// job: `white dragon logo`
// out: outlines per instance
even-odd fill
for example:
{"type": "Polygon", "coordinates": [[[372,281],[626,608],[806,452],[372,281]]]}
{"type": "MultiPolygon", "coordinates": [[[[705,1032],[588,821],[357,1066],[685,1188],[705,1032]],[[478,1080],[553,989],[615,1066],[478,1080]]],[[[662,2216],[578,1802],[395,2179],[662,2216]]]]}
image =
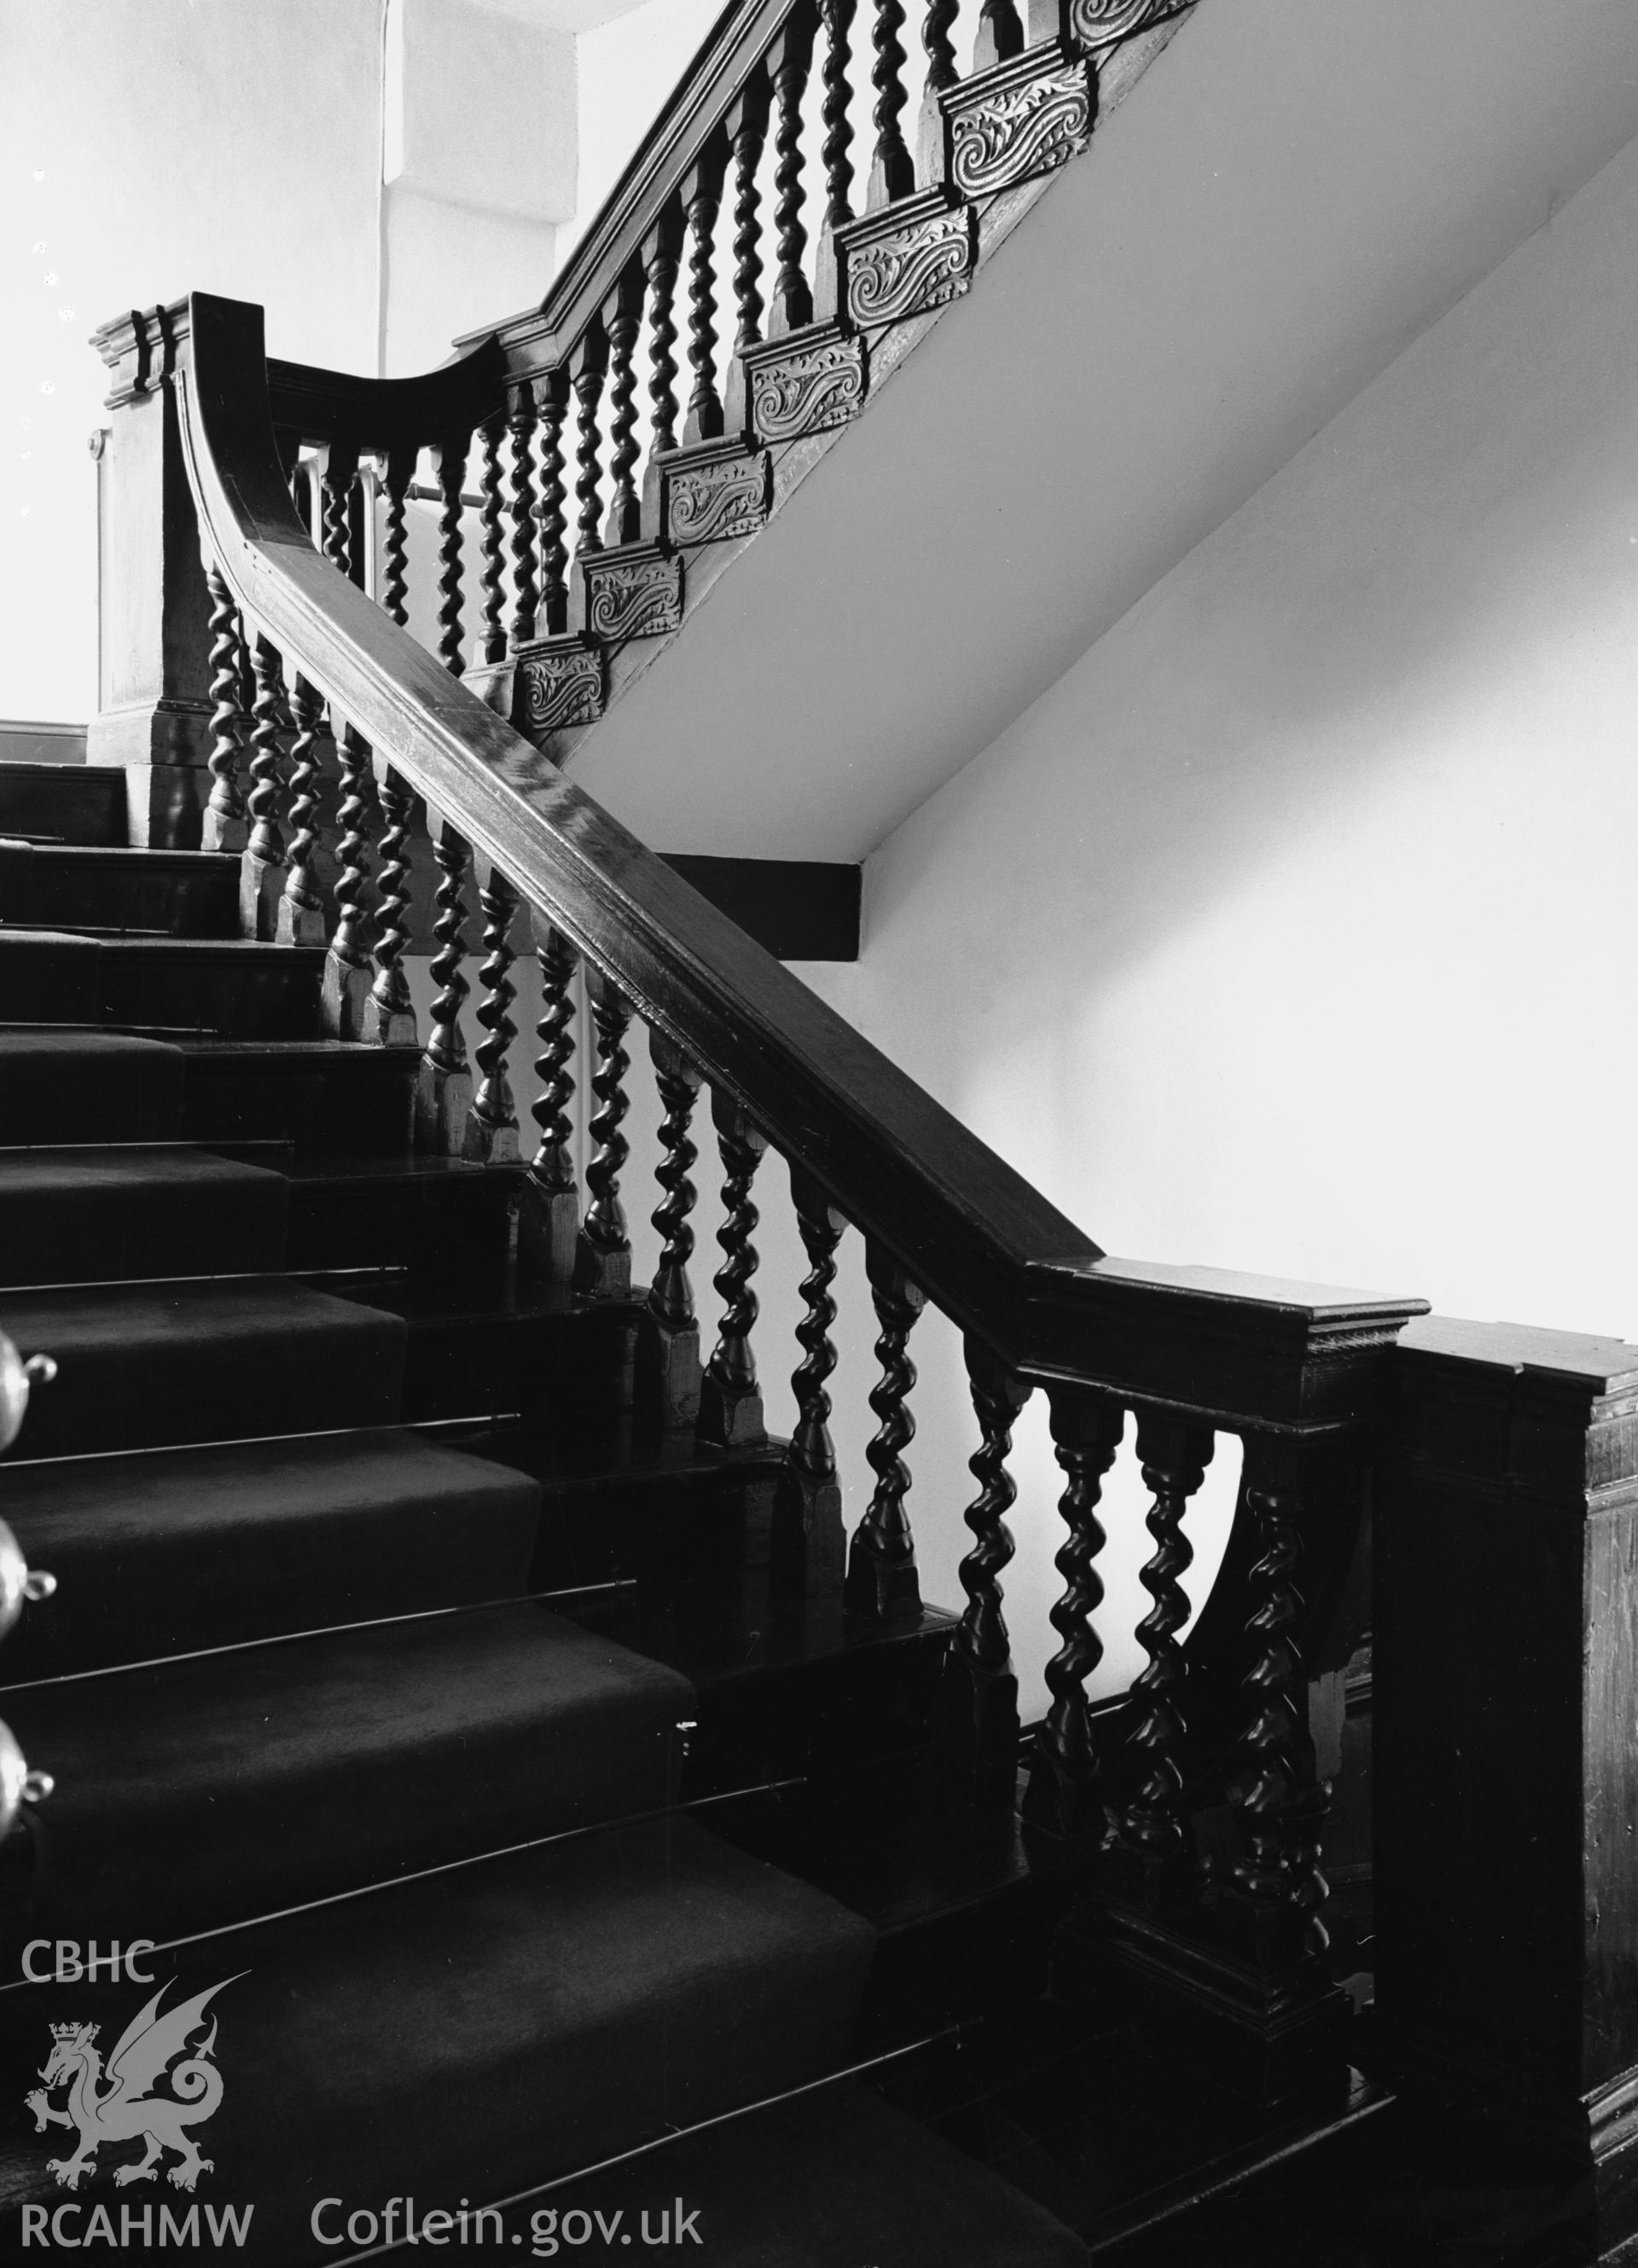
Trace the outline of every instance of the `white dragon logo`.
{"type": "Polygon", "coordinates": [[[184,2129],[210,2118],[225,2093],[222,2078],[211,2059],[218,2029],[213,2016],[209,2036],[192,2055],[168,2072],[174,2097],[148,2092],[187,2047],[189,2036],[202,2026],[205,2005],[233,1977],[159,2014],[166,1986],[155,1994],[122,2033],[107,2061],[106,2076],[113,2084],[103,2094],[104,2066],[95,2043],[97,2024],[54,2024],[52,2053],[39,2075],[45,2083],[25,2098],[41,2133],[52,2123],[79,2129],[79,2145],[71,2156],[48,2161],[59,2184],[76,2189],[82,2174],[96,2175],[95,2154],[102,2144],[144,2138],[144,2157],[114,2169],[115,2185],[154,2179],[164,2150],[175,2150],[181,2161],[167,2172],[172,2185],[192,2191],[200,2174],[214,2169],[184,2129]],[[67,2110],[53,2108],[48,2092],[65,2084],[70,2089],[67,2110]]]}

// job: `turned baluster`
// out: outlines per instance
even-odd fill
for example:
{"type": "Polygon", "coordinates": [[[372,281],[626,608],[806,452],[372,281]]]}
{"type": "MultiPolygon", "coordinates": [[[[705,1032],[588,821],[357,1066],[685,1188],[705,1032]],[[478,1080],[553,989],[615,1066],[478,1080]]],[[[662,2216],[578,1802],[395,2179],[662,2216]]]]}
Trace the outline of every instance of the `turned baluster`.
{"type": "Polygon", "coordinates": [[[633,1008],[611,978],[587,964],[587,998],[598,1044],[596,1064],[590,1086],[598,1101],[587,1128],[594,1147],[586,1170],[590,1200],[579,1229],[573,1281],[575,1292],[593,1299],[623,1299],[630,1295],[631,1256],[627,1221],[618,1184],[630,1149],[621,1128],[630,1108],[624,1082],[631,1058],[623,1045],[633,1008]]]}
{"type": "Polygon", "coordinates": [[[541,420],[542,466],[542,496],[539,509],[542,592],[541,610],[537,619],[537,635],[559,636],[566,630],[568,600],[568,552],[566,543],[566,485],[564,433],[569,393],[567,369],[548,374],[535,382],[535,399],[541,420]]]}
{"type": "Polygon", "coordinates": [[[963,1349],[973,1405],[983,1439],[969,1466],[981,1490],[963,1517],[976,1542],[960,1564],[959,1577],[968,1602],[947,1662],[948,1722],[954,1760],[986,1778],[999,1778],[1010,1793],[1016,1766],[1019,1730],[1017,1692],[1000,1579],[1016,1549],[1005,1516],[1015,1499],[1016,1487],[1007,1468],[1015,1424],[1032,1389],[980,1341],[968,1334],[963,1349]]]}
{"type": "Polygon", "coordinates": [[[314,460],[314,469],[321,475],[321,548],[326,557],[344,575],[350,576],[352,569],[352,534],[350,521],[350,500],[358,467],[359,448],[354,444],[330,442],[320,450],[314,460]]]}
{"type": "Polygon", "coordinates": [[[762,341],[764,299],[759,285],[764,265],[761,256],[760,200],[756,176],[767,134],[771,94],[767,74],[760,68],[752,73],[727,120],[734,173],[734,293],[737,320],[725,398],[725,430],[735,433],[746,427],[746,388],[743,354],[762,341]]]}
{"type": "Polygon", "coordinates": [[[868,1401],[881,1424],[866,1453],[877,1481],[870,1504],[852,1540],[843,1599],[850,1611],[881,1621],[919,1616],[921,1604],[912,1534],[903,1504],[911,1481],[902,1454],[913,1439],[916,1426],[907,1403],[918,1374],[906,1350],[909,1335],[926,1304],[926,1295],[888,1250],[872,1239],[867,1244],[867,1270],[880,1327],[875,1351],[882,1373],[868,1401]]]}
{"type": "Polygon", "coordinates": [[[1194,1557],[1180,1527],[1190,1499],[1200,1486],[1215,1443],[1210,1430],[1147,1415],[1139,1417],[1136,1442],[1144,1481],[1154,1497],[1147,1524],[1156,1546],[1140,1579],[1155,1603],[1136,1633],[1149,1660],[1131,1690],[1132,1719],[1123,1765],[1133,1784],[1118,1817],[1118,1842],[1147,1873],[1178,1873],[1192,1858],[1192,1838],[1184,1798],[1183,1759],[1185,1727],[1181,1705],[1188,1663],[1177,1635],[1190,1618],[1190,1603],[1180,1580],[1194,1557]]]}
{"type": "Polygon", "coordinates": [[[628,263],[603,310],[609,348],[609,475],[612,494],[602,540],[610,549],[638,541],[640,531],[638,498],[633,475],[639,453],[635,431],[637,422],[635,350],[641,323],[644,293],[644,275],[641,262],[634,259],[628,263]]]}
{"type": "Polygon", "coordinates": [[[460,1154],[472,1098],[472,1084],[461,1020],[461,1005],[470,989],[462,973],[467,913],[464,891],[472,856],[465,840],[446,821],[432,828],[432,847],[440,878],[435,895],[434,939],[437,949],[430,963],[430,973],[439,990],[430,1009],[428,1041],[421,1064],[416,1109],[417,1146],[438,1154],[460,1154]]]}
{"type": "Polygon", "coordinates": [[[1049,1616],[1062,1643],[1044,1669],[1051,1705],[1038,1734],[1024,1808],[1025,1818],[1059,1835],[1103,1835],[1110,1797],[1086,1693],[1087,1682],[1103,1658],[1103,1647],[1090,1622],[1105,1593],[1095,1565],[1108,1539],[1097,1515],[1103,1476],[1113,1464],[1124,1432],[1125,1415],[1119,1405],[1066,1387],[1048,1392],[1055,1452],[1066,1480],[1058,1509],[1069,1534],[1053,1562],[1066,1586],[1049,1616]]]}
{"type": "Polygon", "coordinates": [[[659,1130],[663,1156],[654,1173],[663,1196],[651,1219],[663,1247],[639,1327],[637,1356],[637,1409],[642,1424],[668,1432],[693,1425],[698,1414],[701,1394],[699,1333],[688,1264],[696,1243],[691,1218],[697,1193],[689,1174],[698,1155],[690,1130],[702,1079],[698,1069],[661,1034],[650,1030],[650,1049],[665,1115],[659,1130]]]}
{"type": "Polygon", "coordinates": [[[651,409],[651,446],[645,473],[641,533],[651,541],[660,533],[660,459],[676,446],[676,424],[681,413],[676,391],[678,366],[674,351],[678,335],[675,316],[675,293],[686,229],[685,215],[679,200],[671,199],[646,239],[643,250],[650,320],[648,393],[651,409]]]}
{"type": "Polygon", "coordinates": [[[408,546],[406,505],[408,491],[414,476],[418,452],[413,447],[400,446],[388,451],[380,460],[386,501],[383,556],[382,608],[401,628],[407,623],[407,572],[408,546]]]}
{"type": "Polygon", "coordinates": [[[689,226],[688,359],[695,375],[682,436],[684,446],[719,436],[723,431],[723,410],[717,387],[716,365],[717,345],[714,236],[728,153],[727,137],[717,134],[684,179],[682,194],[689,226]]]}
{"type": "Polygon", "coordinates": [[[380,798],[384,829],[380,842],[374,958],[376,973],[364,1011],[361,1036],[378,1044],[416,1044],[417,1027],[402,961],[409,943],[411,873],[410,846],[416,796],[395,770],[388,766],[380,783],[380,798]]]}
{"type": "Polygon", "coordinates": [[[777,1484],[773,1514],[772,1565],[775,1582],[781,1590],[801,1594],[827,1587],[844,1574],[845,1538],[836,1455],[828,1422],[832,1404],[827,1384],[838,1359],[830,1332],[838,1312],[831,1290],[837,1273],[835,1253],[848,1224],[823,1189],[801,1169],[792,1167],[791,1183],[796,1218],[809,1265],[800,1288],[805,1311],[794,1334],[804,1353],[791,1379],[799,1416],[777,1484]]]}
{"type": "Polygon", "coordinates": [[[337,817],[339,834],[336,854],[340,871],[335,887],[336,923],[326,963],[321,1006],[327,1032],[337,1038],[354,1040],[364,1035],[367,1004],[371,996],[372,969],[366,939],[365,895],[370,879],[369,823],[373,784],[370,747],[352,725],[343,723],[337,742],[342,783],[337,817]]]}
{"type": "Polygon", "coordinates": [[[512,1163],[520,1157],[517,1115],[507,1069],[507,1054],[517,1030],[509,1012],[517,990],[509,975],[516,956],[509,940],[512,924],[520,900],[516,891],[500,869],[492,865],[478,895],[483,922],[483,960],[477,975],[482,995],[475,1015],[484,1035],[474,1050],[479,1078],[467,1122],[461,1154],[469,1160],[482,1163],[512,1163]]]}
{"type": "Polygon", "coordinates": [[[575,460],[577,470],[574,490],[578,506],[575,558],[580,563],[601,549],[600,439],[598,413],[608,363],[608,337],[600,315],[594,318],[570,359],[569,379],[577,402],[575,460]]]}
{"type": "Polygon", "coordinates": [[[298,673],[294,680],[291,705],[297,732],[291,751],[290,799],[287,816],[291,830],[286,847],[286,873],[273,929],[277,942],[287,945],[323,944],[326,935],[323,899],[316,866],[318,828],[321,729],[324,714],[323,697],[298,673]]]}
{"type": "Polygon", "coordinates": [[[917,146],[917,172],[924,185],[932,185],[942,179],[945,157],[945,123],[940,97],[958,83],[955,45],[950,34],[958,14],[958,0],[929,0],[923,23],[922,40],[927,63],[924,95],[919,115],[917,146]]]}
{"type": "Polygon", "coordinates": [[[852,90],[849,77],[852,30],[858,0],[821,0],[820,11],[825,33],[825,50],[823,66],[822,158],[825,180],[825,210],[817,250],[812,313],[815,318],[830,319],[837,312],[839,278],[834,238],[855,217],[852,199],[854,168],[850,153],[854,136],[851,116],[852,90]]]}
{"type": "Polygon", "coordinates": [[[247,840],[241,861],[240,895],[240,931],[245,938],[270,939],[275,932],[283,880],[284,839],[278,820],[284,799],[282,731],[284,717],[281,659],[269,640],[258,632],[253,650],[256,691],[252,711],[250,784],[247,798],[247,840]]]}
{"type": "Polygon", "coordinates": [[[1307,1505],[1301,1445],[1251,1435],[1245,1443],[1245,1506],[1255,1523],[1260,1553],[1249,1579],[1257,1602],[1246,1627],[1252,1663],[1244,1682],[1253,1705],[1232,1784],[1242,1852],[1221,1903],[1249,1908],[1249,1932],[1258,1952],[1323,1955],[1330,1940],[1320,1916],[1329,1892],[1319,1862],[1329,1798],[1318,1771],[1308,1721],[1307,1678],[1296,1633],[1304,1606],[1295,1582],[1307,1505]]]}
{"type": "Polygon", "coordinates": [[[237,776],[248,722],[240,699],[240,632],[235,605],[227,583],[213,563],[206,561],[206,579],[210,599],[212,746],[208,765],[213,780],[203,821],[202,850],[242,854],[247,837],[247,826],[237,776]]]}
{"type": "Polygon", "coordinates": [[[538,534],[534,453],[536,417],[532,388],[520,385],[513,394],[507,423],[511,446],[509,477],[510,538],[514,605],[511,623],[511,642],[514,650],[535,637],[541,596],[537,557],[538,534]]]}
{"type": "Polygon", "coordinates": [[[504,415],[498,413],[479,427],[482,460],[481,482],[483,629],[481,643],[483,662],[490,665],[504,661],[507,651],[504,619],[505,548],[500,451],[507,430],[504,415]]]}
{"type": "Polygon", "coordinates": [[[433,446],[430,453],[439,492],[439,654],[447,670],[459,677],[464,671],[461,622],[463,598],[462,523],[463,487],[470,437],[450,437],[433,446]]]}
{"type": "Polygon", "coordinates": [[[724,1258],[713,1278],[714,1287],[724,1304],[716,1342],[702,1382],[697,1437],[707,1445],[732,1447],[760,1446],[766,1437],[751,1335],[761,1307],[753,1282],[761,1258],[751,1237],[761,1219],[751,1193],[755,1175],[767,1148],[767,1139],[726,1093],[713,1089],[712,1110],[725,1176],[721,1189],[724,1217],[716,1236],[724,1258]]]}
{"type": "Polygon", "coordinates": [[[907,58],[900,37],[907,15],[902,0],[874,0],[872,84],[877,96],[873,112],[875,140],[866,200],[867,211],[876,211],[910,194],[914,188],[914,166],[899,122],[908,99],[904,77],[907,58]]]}
{"type": "Polygon", "coordinates": [[[983,0],[975,40],[973,67],[975,74],[990,69],[1022,52],[1024,45],[1023,27],[1014,0],[983,0]]]}
{"type": "Polygon", "coordinates": [[[542,1006],[536,1031],[540,1052],[534,1065],[537,1093],[530,1108],[539,1133],[520,1225],[520,1256],[529,1272],[552,1284],[567,1285],[573,1274],[579,1226],[579,1196],[571,1147],[573,1128],[569,1108],[576,1084],[569,1070],[575,1050],[572,986],[580,957],[572,944],[542,915],[534,914],[532,926],[542,986],[542,1006]]]}
{"type": "Polygon", "coordinates": [[[792,12],[768,54],[775,110],[774,225],[778,263],[771,289],[768,326],[769,336],[779,338],[813,320],[813,298],[803,265],[808,233],[802,217],[806,200],[802,180],[806,164],[801,146],[803,97],[810,71],[815,33],[814,11],[801,4],[792,12]]]}

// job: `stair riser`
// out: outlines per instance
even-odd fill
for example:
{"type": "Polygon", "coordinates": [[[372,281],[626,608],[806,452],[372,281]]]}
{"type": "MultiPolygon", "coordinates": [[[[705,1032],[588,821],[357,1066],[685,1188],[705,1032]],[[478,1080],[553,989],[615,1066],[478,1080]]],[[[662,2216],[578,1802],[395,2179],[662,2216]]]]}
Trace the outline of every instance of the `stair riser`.
{"type": "Polygon", "coordinates": [[[177,1158],[185,1180],[131,1182],[75,1172],[66,1161],[43,1179],[24,1160],[0,1159],[0,1281],[9,1287],[278,1270],[285,1242],[286,1186],[281,1176],[233,1170],[182,1152],[177,1158]]]}
{"type": "Polygon", "coordinates": [[[101,847],[123,846],[127,838],[127,788],[122,769],[77,764],[4,762],[0,762],[0,834],[11,833],[34,837],[57,837],[69,843],[101,847]]]}
{"type": "Polygon", "coordinates": [[[543,1409],[575,1434],[614,1425],[630,1401],[633,1327],[623,1309],[600,1314],[464,1320],[457,1316],[416,1318],[410,1324],[403,1382],[403,1418],[406,1424],[503,1415],[543,1409]]]}
{"type": "Polygon", "coordinates": [[[183,948],[65,939],[0,937],[0,1020],[111,1025],[183,1032],[210,1032],[246,1039],[302,1039],[319,1035],[318,1007],[323,955],[316,950],[230,948],[217,954],[206,944],[183,948]]]}
{"type": "Polygon", "coordinates": [[[396,1050],[373,1060],[358,1056],[296,1066],[269,1057],[256,1061],[200,1052],[188,1056],[181,1122],[186,1138],[205,1142],[290,1141],[298,1152],[376,1152],[407,1150],[410,1144],[416,1074],[413,1059],[408,1065],[396,1050]]]}
{"type": "Polygon", "coordinates": [[[292,1184],[287,1265],[295,1272],[328,1268],[407,1269],[415,1278],[502,1290],[515,1238],[518,1198],[514,1182],[502,1175],[491,1182],[476,1177],[398,1183],[292,1184]]]}
{"type": "Polygon", "coordinates": [[[30,927],[144,931],[185,939],[226,939],[239,936],[237,861],[175,860],[158,853],[134,853],[123,859],[82,860],[41,850],[10,855],[0,846],[0,920],[30,927]]]}

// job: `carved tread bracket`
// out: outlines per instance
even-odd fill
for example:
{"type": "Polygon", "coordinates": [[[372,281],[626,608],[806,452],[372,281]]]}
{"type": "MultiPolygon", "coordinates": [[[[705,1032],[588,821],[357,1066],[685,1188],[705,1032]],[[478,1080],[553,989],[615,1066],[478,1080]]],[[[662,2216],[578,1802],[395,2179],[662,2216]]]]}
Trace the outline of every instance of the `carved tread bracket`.
{"type": "Polygon", "coordinates": [[[842,267],[842,305],[845,320],[861,328],[876,328],[922,313],[952,300],[968,290],[977,256],[976,214],[973,208],[941,186],[903,199],[837,232],[837,243],[842,267]]]}
{"type": "Polygon", "coordinates": [[[1188,13],[1195,0],[1070,0],[1068,35],[1088,51],[1107,48],[1167,20],[1188,13]]]}
{"type": "Polygon", "coordinates": [[[589,635],[611,643],[668,634],[680,627],[683,608],[683,562],[653,544],[626,545],[592,555],[582,565],[585,629],[589,635]]]}
{"type": "Polygon", "coordinates": [[[572,635],[532,642],[520,648],[515,660],[513,720],[519,729],[533,736],[570,726],[594,723],[602,717],[605,696],[603,656],[600,644],[572,635]]]}
{"type": "Polygon", "coordinates": [[[1088,145],[1093,128],[1096,78],[1091,64],[1051,43],[1030,49],[948,92],[942,98],[948,136],[948,178],[962,195],[977,200],[1060,166],[1088,145]]]}
{"type": "Polygon", "coordinates": [[[751,421],[759,441],[772,445],[840,425],[859,415],[867,394],[868,369],[866,341],[832,320],[750,350],[743,357],[751,421]]]}
{"type": "Polygon", "coordinates": [[[764,449],[749,449],[742,437],[733,436],[679,451],[664,460],[664,526],[666,540],[673,546],[692,546],[751,534],[767,520],[771,497],[771,459],[764,449]]]}

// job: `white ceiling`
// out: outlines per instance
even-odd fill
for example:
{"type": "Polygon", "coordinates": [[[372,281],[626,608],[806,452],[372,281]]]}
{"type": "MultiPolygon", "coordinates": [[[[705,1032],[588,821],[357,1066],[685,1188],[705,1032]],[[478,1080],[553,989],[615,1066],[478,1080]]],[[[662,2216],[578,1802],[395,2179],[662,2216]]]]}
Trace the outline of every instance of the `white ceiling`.
{"type": "Polygon", "coordinates": [[[478,4],[551,28],[576,34],[600,27],[646,4],[663,4],[663,0],[478,0],[478,4]]]}

